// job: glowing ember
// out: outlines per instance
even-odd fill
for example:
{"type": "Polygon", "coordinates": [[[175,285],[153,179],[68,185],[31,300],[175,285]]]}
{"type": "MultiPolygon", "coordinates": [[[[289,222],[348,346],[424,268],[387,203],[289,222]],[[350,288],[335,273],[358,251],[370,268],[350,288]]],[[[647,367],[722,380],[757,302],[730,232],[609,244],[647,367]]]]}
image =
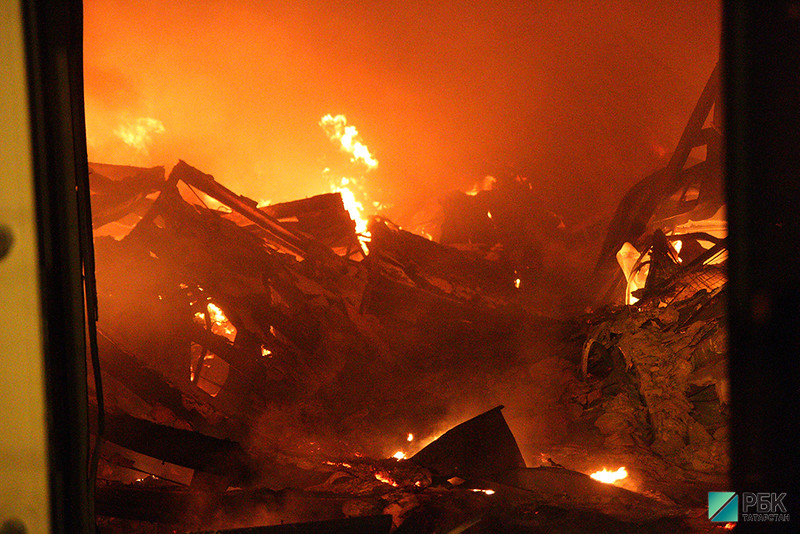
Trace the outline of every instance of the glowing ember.
{"type": "Polygon", "coordinates": [[[515,288],[519,289],[518,288],[520,287],[521,281],[518,277],[514,282],[515,288]]]}
{"type": "Polygon", "coordinates": [[[679,257],[680,252],[682,248],[682,241],[680,240],[676,240],[671,243],[673,249],[675,253],[675,257],[678,262],[682,263],[683,259],[679,257]]]}
{"type": "Polygon", "coordinates": [[[374,475],[376,479],[383,483],[388,484],[394,487],[398,487],[398,483],[396,482],[383,472],[376,472],[374,475]]]}
{"type": "Polygon", "coordinates": [[[327,465],[341,467],[347,468],[351,468],[352,466],[351,464],[344,462],[335,462],[327,460],[326,459],[323,463],[327,465]]]}
{"type": "Polygon", "coordinates": [[[358,139],[358,133],[356,127],[352,125],[348,126],[346,117],[342,114],[334,116],[328,114],[322,118],[319,124],[327,134],[330,140],[338,140],[341,145],[341,149],[352,156],[351,161],[355,162],[359,161],[365,164],[370,170],[377,167],[378,162],[371,154],[366,146],[358,139]]]}
{"type": "Polygon", "coordinates": [[[736,524],[737,523],[726,523],[724,527],[727,530],[731,530],[735,528],[736,524]]]}
{"type": "Polygon", "coordinates": [[[414,438],[414,435],[411,433],[409,433],[407,437],[407,441],[412,442],[414,438]]]}
{"type": "Polygon", "coordinates": [[[621,467],[615,471],[608,471],[605,467],[600,471],[591,474],[590,477],[603,483],[612,484],[617,481],[622,479],[627,478],[628,474],[625,467],[621,467]]]}
{"type": "Polygon", "coordinates": [[[493,189],[497,181],[495,177],[487,175],[479,182],[474,185],[472,189],[466,192],[467,195],[472,196],[476,196],[479,192],[484,191],[489,191],[493,189]]]}
{"type": "Polygon", "coordinates": [[[211,331],[215,334],[222,336],[232,342],[235,340],[237,329],[229,320],[221,308],[212,302],[208,302],[207,307],[212,324],[211,331]]]}
{"type": "Polygon", "coordinates": [[[271,359],[272,353],[273,352],[262,345],[261,350],[262,357],[270,357],[271,359]]]}
{"type": "Polygon", "coordinates": [[[495,494],[495,491],[490,489],[471,489],[472,492],[477,492],[482,493],[487,495],[491,495],[495,494]]]}
{"type": "Polygon", "coordinates": [[[397,451],[393,456],[396,460],[401,460],[406,458],[406,454],[405,453],[401,451],[397,451]]]}

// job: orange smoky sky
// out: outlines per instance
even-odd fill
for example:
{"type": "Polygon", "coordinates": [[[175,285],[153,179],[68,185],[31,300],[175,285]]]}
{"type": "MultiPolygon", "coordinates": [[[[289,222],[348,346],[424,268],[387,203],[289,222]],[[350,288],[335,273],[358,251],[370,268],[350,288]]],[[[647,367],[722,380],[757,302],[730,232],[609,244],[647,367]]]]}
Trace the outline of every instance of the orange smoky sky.
{"type": "Polygon", "coordinates": [[[480,177],[507,169],[530,177],[551,201],[574,210],[608,209],[631,183],[659,165],[674,146],[719,53],[720,7],[718,1],[485,1],[448,1],[314,2],[85,0],[85,78],[88,148],[92,161],[144,165],[172,165],[180,158],[212,175],[230,188],[256,199],[282,201],[328,191],[330,184],[322,169],[341,165],[342,158],[318,124],[325,114],[344,114],[381,165],[365,177],[370,195],[381,202],[412,206],[456,188],[467,189],[480,177]]]}

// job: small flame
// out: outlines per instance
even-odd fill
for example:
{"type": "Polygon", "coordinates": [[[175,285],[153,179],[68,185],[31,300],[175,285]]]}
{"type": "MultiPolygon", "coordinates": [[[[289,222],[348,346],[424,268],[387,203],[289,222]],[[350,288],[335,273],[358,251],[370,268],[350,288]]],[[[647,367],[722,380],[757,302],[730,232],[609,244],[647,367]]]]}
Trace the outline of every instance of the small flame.
{"type": "Polygon", "coordinates": [[[262,344],[261,351],[262,357],[267,357],[271,358],[272,356],[272,351],[268,349],[264,346],[262,344]]]}
{"type": "Polygon", "coordinates": [[[407,437],[407,441],[412,442],[414,438],[414,435],[411,433],[409,433],[407,437]]]}
{"type": "Polygon", "coordinates": [[[344,462],[336,462],[328,460],[325,460],[323,463],[327,465],[341,467],[347,468],[351,468],[352,466],[351,464],[344,462]]]}
{"type": "Polygon", "coordinates": [[[398,461],[406,458],[406,454],[402,451],[397,451],[393,456],[397,461],[398,459],[398,461]]]}
{"type": "Polygon", "coordinates": [[[491,495],[495,494],[495,491],[490,489],[471,489],[472,492],[479,492],[487,495],[491,495]]]}
{"type": "Polygon", "coordinates": [[[676,258],[679,263],[682,263],[683,259],[679,257],[680,252],[682,248],[682,241],[680,240],[676,240],[672,242],[672,248],[674,249],[676,258]]]}
{"type": "Polygon", "coordinates": [[[735,528],[736,524],[737,523],[726,523],[724,527],[727,530],[731,530],[735,528]]]}
{"type": "Polygon", "coordinates": [[[230,341],[234,341],[236,336],[237,330],[229,320],[221,308],[212,302],[208,302],[207,307],[212,324],[211,329],[213,333],[224,337],[230,341]]]}
{"type": "Polygon", "coordinates": [[[521,283],[521,279],[520,278],[516,278],[514,282],[515,288],[519,289],[521,283]]]}
{"type": "Polygon", "coordinates": [[[376,472],[374,475],[376,479],[383,483],[388,484],[394,487],[398,487],[398,483],[396,482],[391,478],[387,475],[382,472],[376,472]]]}
{"type": "Polygon", "coordinates": [[[627,478],[628,474],[625,467],[621,467],[615,471],[608,471],[605,467],[601,470],[591,474],[590,477],[603,483],[612,484],[617,481],[627,478]]]}
{"type": "Polygon", "coordinates": [[[470,196],[476,196],[479,192],[484,191],[489,191],[493,189],[497,181],[495,177],[487,175],[479,182],[475,184],[471,190],[464,192],[470,196]]]}

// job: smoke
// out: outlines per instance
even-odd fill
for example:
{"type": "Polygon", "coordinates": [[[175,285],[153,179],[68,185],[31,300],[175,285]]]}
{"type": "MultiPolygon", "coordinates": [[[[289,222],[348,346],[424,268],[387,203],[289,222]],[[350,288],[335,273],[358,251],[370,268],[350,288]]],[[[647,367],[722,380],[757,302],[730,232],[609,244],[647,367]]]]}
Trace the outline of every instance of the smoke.
{"type": "Polygon", "coordinates": [[[148,147],[154,142],[153,135],[164,133],[165,129],[163,123],[155,118],[147,117],[141,117],[134,120],[130,120],[122,123],[112,132],[118,137],[128,146],[132,148],[138,153],[144,156],[149,156],[148,147]]]}
{"type": "Polygon", "coordinates": [[[394,220],[452,189],[464,190],[497,168],[511,168],[535,181],[556,211],[579,216],[612,208],[630,183],[658,166],[675,145],[697,97],[718,56],[719,3],[679,0],[654,3],[616,0],[611,2],[545,1],[532,4],[508,0],[428,3],[390,1],[367,4],[248,2],[244,0],[154,3],[141,0],[85,1],[86,108],[91,160],[168,166],[180,158],[193,162],[229,187],[248,196],[283,201],[327,191],[329,183],[318,174],[328,141],[319,135],[319,117],[335,109],[356,124],[382,162],[365,186],[384,190],[370,196],[396,204],[394,220]],[[167,130],[153,138],[145,158],[112,134],[122,116],[158,118],[167,130]]]}

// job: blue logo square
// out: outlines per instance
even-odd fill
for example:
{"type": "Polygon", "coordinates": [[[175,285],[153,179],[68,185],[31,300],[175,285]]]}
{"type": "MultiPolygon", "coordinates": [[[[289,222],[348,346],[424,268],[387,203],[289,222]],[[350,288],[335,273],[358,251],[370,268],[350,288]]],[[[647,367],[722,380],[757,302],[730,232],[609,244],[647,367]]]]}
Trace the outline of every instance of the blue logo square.
{"type": "Polygon", "coordinates": [[[708,492],[708,518],[714,522],[737,522],[739,513],[738,506],[738,497],[735,492],[708,492]]]}

